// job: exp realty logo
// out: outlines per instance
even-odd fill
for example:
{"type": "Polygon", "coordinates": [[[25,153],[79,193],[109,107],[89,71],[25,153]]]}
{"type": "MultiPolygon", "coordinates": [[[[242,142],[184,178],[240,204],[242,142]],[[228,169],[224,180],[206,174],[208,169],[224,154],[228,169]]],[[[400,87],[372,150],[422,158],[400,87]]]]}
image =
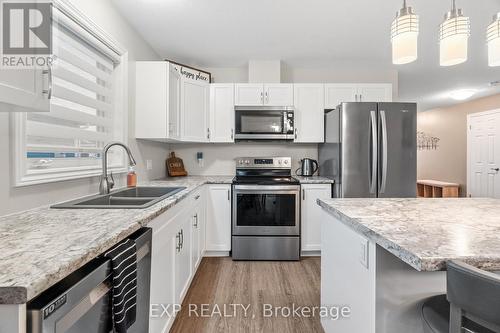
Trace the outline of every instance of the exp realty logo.
{"type": "Polygon", "coordinates": [[[34,1],[28,2],[24,1],[0,0],[1,8],[1,44],[2,48],[1,53],[1,62],[0,67],[5,68],[21,69],[38,68],[48,68],[52,63],[52,5],[50,1],[34,1]]]}

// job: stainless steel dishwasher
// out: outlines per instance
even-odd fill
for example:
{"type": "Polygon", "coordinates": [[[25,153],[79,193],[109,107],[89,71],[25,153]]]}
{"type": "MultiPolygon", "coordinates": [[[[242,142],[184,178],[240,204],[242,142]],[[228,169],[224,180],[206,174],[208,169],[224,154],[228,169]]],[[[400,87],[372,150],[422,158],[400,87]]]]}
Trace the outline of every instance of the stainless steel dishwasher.
{"type": "MultiPolygon", "coordinates": [[[[112,331],[111,314],[111,261],[103,257],[98,257],[71,274],[28,303],[27,308],[27,331],[33,333],[108,333],[112,331]]],[[[149,304],[150,288],[152,232],[150,228],[142,228],[128,238],[136,242],[137,250],[137,311],[136,322],[129,328],[128,332],[135,333],[143,333],[148,332],[149,318],[149,304]]]]}

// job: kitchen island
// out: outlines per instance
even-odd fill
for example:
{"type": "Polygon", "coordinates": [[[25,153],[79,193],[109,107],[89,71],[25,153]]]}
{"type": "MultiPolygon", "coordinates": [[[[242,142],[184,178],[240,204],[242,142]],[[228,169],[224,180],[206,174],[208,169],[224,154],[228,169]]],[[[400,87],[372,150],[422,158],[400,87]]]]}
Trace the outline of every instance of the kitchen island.
{"type": "Polygon", "coordinates": [[[321,319],[326,332],[364,332],[368,333],[423,332],[419,311],[422,301],[428,297],[446,292],[446,261],[451,260],[460,260],[485,270],[500,271],[500,200],[489,199],[340,199],[318,200],[318,204],[323,208],[322,228],[321,306],[349,306],[350,316],[337,320],[321,319]]]}

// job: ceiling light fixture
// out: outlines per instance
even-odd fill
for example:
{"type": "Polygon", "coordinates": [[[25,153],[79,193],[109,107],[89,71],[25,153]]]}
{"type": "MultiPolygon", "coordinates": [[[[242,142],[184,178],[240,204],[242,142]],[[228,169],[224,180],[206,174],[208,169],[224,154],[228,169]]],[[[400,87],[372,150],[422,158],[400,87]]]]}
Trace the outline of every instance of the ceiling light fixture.
{"type": "Polygon", "coordinates": [[[461,89],[459,90],[453,91],[449,93],[449,97],[455,100],[462,101],[468,99],[478,92],[474,89],[461,89]]]}
{"type": "Polygon", "coordinates": [[[500,66],[500,13],[497,13],[493,18],[493,22],[488,26],[487,31],[488,55],[488,64],[492,67],[496,66],[500,66]]]}
{"type": "Polygon", "coordinates": [[[405,64],[410,63],[416,60],[418,56],[418,45],[419,23],[418,15],[415,14],[412,7],[407,6],[406,0],[403,0],[403,7],[397,12],[396,17],[392,23],[391,30],[392,54],[393,64],[405,64]]]}
{"type": "Polygon", "coordinates": [[[440,66],[453,66],[467,61],[468,55],[468,41],[470,34],[470,21],[469,17],[464,17],[462,9],[456,9],[455,0],[452,0],[452,7],[450,12],[446,13],[444,22],[440,26],[440,66]]]}

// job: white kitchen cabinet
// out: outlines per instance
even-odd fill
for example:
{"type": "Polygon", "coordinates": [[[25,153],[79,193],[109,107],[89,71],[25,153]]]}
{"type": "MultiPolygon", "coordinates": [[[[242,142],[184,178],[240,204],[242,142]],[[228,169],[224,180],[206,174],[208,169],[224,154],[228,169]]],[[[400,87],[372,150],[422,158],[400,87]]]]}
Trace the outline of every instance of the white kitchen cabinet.
{"type": "Polygon", "coordinates": [[[358,86],[358,98],[360,102],[392,102],[392,84],[364,84],[358,86]]]}
{"type": "Polygon", "coordinates": [[[181,122],[182,126],[181,131],[181,140],[189,142],[208,142],[210,137],[209,128],[209,84],[201,81],[195,81],[181,77],[181,122]]]}
{"type": "Polygon", "coordinates": [[[175,140],[180,140],[180,123],[181,119],[180,110],[180,83],[181,79],[180,74],[170,63],[163,61],[140,61],[136,63],[136,127],[135,132],[136,138],[164,141],[175,140]]]}
{"type": "Polygon", "coordinates": [[[225,252],[231,250],[231,185],[227,184],[215,185],[208,185],[207,198],[206,237],[206,251],[225,252]]]}
{"type": "Polygon", "coordinates": [[[51,72],[47,70],[23,69],[0,69],[0,102],[38,111],[50,111],[50,100],[48,94],[48,83],[51,72]]]}
{"type": "Polygon", "coordinates": [[[272,106],[289,106],[293,105],[293,84],[281,84],[235,84],[235,105],[242,106],[259,106],[263,105],[272,106]]]}
{"type": "Polygon", "coordinates": [[[249,106],[264,105],[264,97],[263,84],[235,84],[235,105],[244,106],[249,106]]]}
{"type": "Polygon", "coordinates": [[[235,111],[234,110],[234,84],[210,84],[210,142],[224,143],[225,142],[234,142],[235,111]]]}
{"type": "Polygon", "coordinates": [[[323,84],[295,84],[293,93],[295,113],[294,121],[295,133],[295,137],[294,142],[303,143],[318,143],[324,141],[324,94],[325,90],[323,84]]]}
{"type": "Polygon", "coordinates": [[[392,101],[392,84],[376,83],[372,84],[368,83],[356,84],[345,84],[342,83],[338,84],[325,84],[325,109],[335,109],[341,102],[388,102],[392,101]]]}
{"type": "Polygon", "coordinates": [[[317,203],[317,199],[327,199],[331,198],[331,184],[302,184],[301,187],[302,194],[301,213],[301,236],[302,252],[315,251],[321,251],[321,229],[322,209],[317,203]]]}
{"type": "Polygon", "coordinates": [[[192,273],[191,254],[192,215],[188,213],[183,215],[182,222],[173,238],[175,240],[176,244],[174,260],[175,282],[175,303],[180,305],[190,285],[192,273]]]}
{"type": "Polygon", "coordinates": [[[264,105],[273,106],[289,106],[293,105],[294,93],[293,84],[264,84],[264,105]]]}
{"type": "Polygon", "coordinates": [[[325,90],[324,94],[325,100],[325,109],[335,109],[340,103],[345,102],[353,102],[357,101],[357,92],[358,86],[355,84],[324,84],[325,90]]]}

